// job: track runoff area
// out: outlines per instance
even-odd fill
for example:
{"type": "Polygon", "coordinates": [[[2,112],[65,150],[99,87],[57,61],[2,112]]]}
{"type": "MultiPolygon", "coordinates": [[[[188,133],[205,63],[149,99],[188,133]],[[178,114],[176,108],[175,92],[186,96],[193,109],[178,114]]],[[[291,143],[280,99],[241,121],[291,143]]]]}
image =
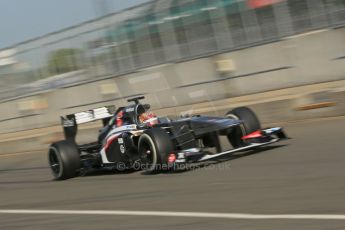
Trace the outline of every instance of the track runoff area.
{"type": "MultiPolygon", "coordinates": [[[[323,229],[327,226],[332,226],[336,229],[345,229],[345,201],[344,166],[345,158],[343,142],[345,119],[317,120],[284,125],[288,134],[292,139],[261,152],[245,153],[197,169],[175,174],[162,174],[150,176],[142,175],[138,172],[126,174],[99,173],[61,182],[52,181],[47,162],[46,153],[29,153],[25,155],[0,155],[0,223],[1,229],[17,229],[19,223],[28,224],[32,222],[37,225],[45,220],[52,221],[60,217],[78,219],[78,227],[88,228],[92,225],[87,220],[101,220],[98,226],[111,226],[115,220],[121,219],[130,220],[139,219],[141,224],[153,227],[157,225],[164,227],[168,219],[171,226],[183,223],[190,224],[190,229],[201,229],[223,223],[219,228],[225,228],[230,224],[245,223],[247,227],[260,226],[266,229],[292,227],[297,223],[313,229],[323,229]],[[328,223],[325,225],[318,227],[320,223],[328,223]]],[[[68,227],[70,222],[61,221],[56,227],[68,227]]],[[[132,227],[126,222],[121,222],[121,227],[132,227]]]]}

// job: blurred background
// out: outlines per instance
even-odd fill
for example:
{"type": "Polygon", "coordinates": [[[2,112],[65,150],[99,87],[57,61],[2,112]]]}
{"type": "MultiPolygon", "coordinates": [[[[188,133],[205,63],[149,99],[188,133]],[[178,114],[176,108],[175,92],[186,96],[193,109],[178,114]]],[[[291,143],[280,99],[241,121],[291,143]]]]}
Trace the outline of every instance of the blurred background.
{"type": "MultiPolygon", "coordinates": [[[[144,95],[158,115],[176,117],[186,114],[209,114],[221,116],[232,107],[249,106],[255,110],[263,123],[267,123],[345,115],[345,0],[173,0],[129,1],[132,7],[114,12],[124,6],[116,7],[121,1],[94,0],[91,7],[95,12],[95,19],[33,39],[0,49],[0,128],[1,152],[13,151],[13,144],[19,137],[26,140],[25,150],[37,148],[61,137],[60,116],[108,105],[123,106],[128,98],[139,95],[144,95]]],[[[64,17],[64,11],[58,13],[64,17]]]]}

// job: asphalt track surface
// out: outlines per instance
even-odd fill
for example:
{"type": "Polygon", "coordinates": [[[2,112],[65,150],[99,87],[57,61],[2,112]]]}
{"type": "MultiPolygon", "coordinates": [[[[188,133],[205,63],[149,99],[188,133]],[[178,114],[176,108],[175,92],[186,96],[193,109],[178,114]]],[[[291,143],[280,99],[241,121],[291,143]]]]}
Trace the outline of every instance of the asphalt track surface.
{"type": "Polygon", "coordinates": [[[99,172],[86,176],[60,182],[53,181],[47,165],[46,153],[35,153],[23,155],[0,156],[0,229],[137,229],[280,229],[345,229],[345,220],[319,219],[232,219],[208,217],[204,218],[179,216],[179,217],[150,215],[146,216],[122,215],[40,214],[1,213],[1,210],[15,209],[26,210],[109,210],[187,212],[264,214],[302,214],[345,215],[345,129],[345,119],[335,119],[296,123],[285,125],[286,131],[293,139],[275,144],[275,148],[268,148],[263,151],[249,152],[221,159],[217,162],[180,173],[168,173],[149,176],[139,172],[114,174],[107,172],[99,172]]]}

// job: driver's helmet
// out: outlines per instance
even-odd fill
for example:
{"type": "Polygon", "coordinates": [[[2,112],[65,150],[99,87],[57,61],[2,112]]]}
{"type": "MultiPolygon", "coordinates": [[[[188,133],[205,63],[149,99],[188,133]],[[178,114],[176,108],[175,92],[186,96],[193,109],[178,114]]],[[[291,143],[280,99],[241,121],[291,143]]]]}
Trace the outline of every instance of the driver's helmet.
{"type": "Polygon", "coordinates": [[[116,116],[116,127],[120,127],[120,126],[124,125],[124,123],[123,119],[124,113],[123,111],[119,111],[117,115],[116,116]]]}
{"type": "Polygon", "coordinates": [[[156,115],[154,113],[150,112],[145,112],[140,115],[139,116],[139,121],[141,124],[145,124],[151,126],[152,126],[158,123],[158,119],[156,115]]]}

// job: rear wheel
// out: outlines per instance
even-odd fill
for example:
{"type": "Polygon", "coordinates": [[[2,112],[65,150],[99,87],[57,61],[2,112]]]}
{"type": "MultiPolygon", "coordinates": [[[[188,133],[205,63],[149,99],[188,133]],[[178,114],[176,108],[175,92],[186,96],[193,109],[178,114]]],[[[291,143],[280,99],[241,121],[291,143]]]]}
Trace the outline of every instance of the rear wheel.
{"type": "Polygon", "coordinates": [[[234,148],[242,147],[246,145],[241,138],[246,135],[253,132],[258,130],[261,129],[261,125],[259,120],[256,115],[252,110],[247,107],[241,107],[231,110],[225,115],[229,118],[240,120],[244,122],[243,124],[234,128],[232,132],[228,135],[228,138],[230,142],[234,148]]]}
{"type": "Polygon", "coordinates": [[[71,178],[77,176],[80,169],[80,156],[79,151],[75,143],[71,141],[63,140],[65,141],[60,141],[52,144],[49,149],[48,155],[48,159],[51,170],[53,175],[56,180],[62,180],[71,178]]]}
{"type": "Polygon", "coordinates": [[[162,129],[158,128],[153,128],[148,130],[147,130],[141,135],[139,139],[138,148],[142,164],[146,173],[153,173],[161,171],[168,169],[168,158],[169,154],[173,152],[173,145],[169,135],[162,129]]]}

